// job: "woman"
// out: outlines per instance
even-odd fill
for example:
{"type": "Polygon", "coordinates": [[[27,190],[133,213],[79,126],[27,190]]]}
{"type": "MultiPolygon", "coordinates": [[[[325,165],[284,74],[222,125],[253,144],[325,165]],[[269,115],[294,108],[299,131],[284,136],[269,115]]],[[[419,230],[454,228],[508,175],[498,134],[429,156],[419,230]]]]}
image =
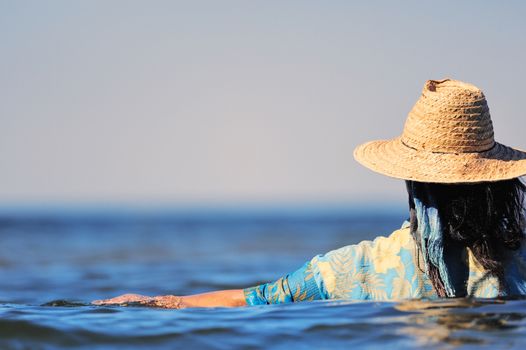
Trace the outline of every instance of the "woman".
{"type": "Polygon", "coordinates": [[[495,142],[488,106],[483,93],[475,86],[457,80],[427,81],[421,96],[408,116],[402,136],[388,141],[374,141],[358,146],[353,155],[363,165],[379,173],[405,180],[409,196],[410,220],[389,236],[345,247],[315,257],[298,270],[274,282],[240,290],[228,290],[188,296],[165,296],[151,297],[129,294],[111,299],[95,301],[96,305],[138,303],[150,306],[171,308],[257,305],[323,299],[393,300],[411,298],[464,297],[488,297],[526,295],[526,245],[524,241],[525,224],[523,199],[526,188],[519,178],[526,174],[526,153],[495,142]]]}

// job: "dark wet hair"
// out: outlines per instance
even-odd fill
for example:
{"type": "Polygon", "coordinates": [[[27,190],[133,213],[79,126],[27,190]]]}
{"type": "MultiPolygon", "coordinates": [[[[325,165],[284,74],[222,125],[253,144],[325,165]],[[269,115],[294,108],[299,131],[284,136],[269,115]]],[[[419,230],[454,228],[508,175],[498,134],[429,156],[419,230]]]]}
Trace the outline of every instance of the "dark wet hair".
{"type": "MultiPolygon", "coordinates": [[[[505,289],[504,271],[507,252],[518,249],[524,239],[525,222],[524,201],[526,186],[519,178],[509,180],[468,184],[441,184],[406,181],[409,197],[411,231],[416,242],[420,240],[416,238],[418,224],[415,209],[414,196],[428,206],[436,207],[443,228],[445,253],[452,250],[465,251],[469,247],[475,259],[492,275],[498,278],[500,291],[505,289]]],[[[428,264],[427,268],[430,279],[438,295],[442,297],[446,296],[444,285],[435,266],[428,264]]],[[[460,259],[461,254],[455,254],[460,259]]]]}

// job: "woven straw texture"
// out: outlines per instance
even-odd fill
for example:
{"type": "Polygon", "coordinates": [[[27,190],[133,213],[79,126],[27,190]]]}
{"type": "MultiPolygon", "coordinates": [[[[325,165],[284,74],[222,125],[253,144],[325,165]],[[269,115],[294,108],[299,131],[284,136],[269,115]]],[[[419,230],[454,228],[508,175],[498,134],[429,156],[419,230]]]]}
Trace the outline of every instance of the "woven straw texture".
{"type": "Polygon", "coordinates": [[[408,115],[402,135],[394,139],[368,142],[357,147],[354,152],[355,159],[363,165],[372,170],[385,175],[397,178],[423,182],[446,183],[466,183],[504,180],[526,175],[526,152],[511,148],[495,142],[492,123],[486,99],[482,91],[473,85],[459,81],[447,79],[439,81],[431,80],[426,82],[421,96],[408,115]]]}

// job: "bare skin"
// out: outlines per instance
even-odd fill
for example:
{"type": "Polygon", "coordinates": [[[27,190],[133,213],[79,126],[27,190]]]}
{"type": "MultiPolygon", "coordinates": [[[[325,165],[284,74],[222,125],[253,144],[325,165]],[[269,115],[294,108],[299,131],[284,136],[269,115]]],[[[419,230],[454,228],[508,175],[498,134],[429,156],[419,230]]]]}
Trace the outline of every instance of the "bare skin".
{"type": "Polygon", "coordinates": [[[151,297],[137,294],[126,294],[109,299],[99,300],[92,301],[93,305],[117,305],[126,306],[131,303],[151,307],[177,309],[201,307],[238,307],[247,306],[242,288],[236,290],[226,290],[186,296],[176,296],[172,295],[156,296],[151,297]]]}

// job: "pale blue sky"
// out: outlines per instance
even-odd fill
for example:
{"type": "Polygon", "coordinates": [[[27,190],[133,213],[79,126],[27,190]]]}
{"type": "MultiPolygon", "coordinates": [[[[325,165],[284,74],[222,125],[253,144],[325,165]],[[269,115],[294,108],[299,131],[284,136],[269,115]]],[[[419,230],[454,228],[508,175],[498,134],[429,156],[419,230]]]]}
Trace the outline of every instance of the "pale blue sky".
{"type": "Polygon", "coordinates": [[[526,7],[522,1],[213,1],[0,1],[0,202],[65,201],[163,201],[178,202],[295,201],[318,202],[323,201],[404,200],[403,182],[375,174],[359,166],[352,158],[353,147],[366,140],[395,137],[401,132],[406,114],[418,97],[425,80],[450,77],[471,82],[483,89],[490,104],[497,140],[526,150],[524,101],[526,97],[526,7]]]}

